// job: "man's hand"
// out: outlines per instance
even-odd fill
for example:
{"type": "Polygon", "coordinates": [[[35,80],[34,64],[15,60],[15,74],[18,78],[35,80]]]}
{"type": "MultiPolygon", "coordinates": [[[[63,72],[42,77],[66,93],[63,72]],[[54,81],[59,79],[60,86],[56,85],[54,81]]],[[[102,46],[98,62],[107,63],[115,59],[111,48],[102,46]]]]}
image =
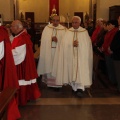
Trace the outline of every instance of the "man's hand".
{"type": "Polygon", "coordinates": [[[52,36],[52,41],[57,42],[58,41],[56,36],[54,36],[53,38],[52,36]]]}
{"type": "Polygon", "coordinates": [[[79,43],[78,45],[78,40],[74,40],[76,41],[73,41],[73,45],[74,47],[78,47],[79,43]]]}
{"type": "Polygon", "coordinates": [[[109,46],[108,48],[108,52],[109,54],[113,54],[113,50],[112,52],[109,46]]]}

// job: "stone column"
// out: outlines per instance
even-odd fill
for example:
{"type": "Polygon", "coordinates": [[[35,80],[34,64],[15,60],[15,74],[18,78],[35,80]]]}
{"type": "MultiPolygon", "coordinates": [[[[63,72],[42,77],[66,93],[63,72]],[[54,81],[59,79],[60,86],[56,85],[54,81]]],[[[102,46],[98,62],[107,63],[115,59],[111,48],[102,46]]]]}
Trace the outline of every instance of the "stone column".
{"type": "Polygon", "coordinates": [[[14,0],[14,19],[19,19],[19,1],[18,0],[14,0]]]}
{"type": "Polygon", "coordinates": [[[92,18],[92,0],[89,0],[89,18],[92,18]]]}

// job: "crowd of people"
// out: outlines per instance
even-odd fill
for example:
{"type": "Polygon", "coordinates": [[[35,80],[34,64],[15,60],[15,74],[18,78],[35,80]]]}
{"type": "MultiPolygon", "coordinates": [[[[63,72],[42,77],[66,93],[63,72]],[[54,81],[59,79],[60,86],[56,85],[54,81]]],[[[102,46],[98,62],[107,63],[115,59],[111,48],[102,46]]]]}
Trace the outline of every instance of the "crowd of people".
{"type": "Polygon", "coordinates": [[[93,67],[93,71],[96,71],[98,69],[98,65],[101,58],[105,60],[107,74],[110,82],[111,83],[117,87],[119,93],[120,91],[120,75],[118,73],[120,57],[119,56],[120,48],[119,43],[120,37],[119,39],[120,31],[120,17],[119,15],[117,20],[112,20],[106,21],[102,19],[98,19],[96,28],[95,29],[93,33],[91,38],[93,46],[93,53],[94,51],[93,58],[93,63],[94,63],[93,67]]]}
{"type": "Polygon", "coordinates": [[[68,29],[64,26],[60,24],[60,16],[54,15],[52,19],[51,23],[46,26],[45,27],[42,33],[41,40],[41,44],[39,48],[36,52],[33,49],[34,34],[31,33],[31,21],[28,21],[26,28],[20,20],[14,20],[10,25],[0,26],[0,91],[4,90],[7,87],[17,88],[18,90],[16,94],[10,104],[9,109],[14,103],[14,110],[16,110],[16,115],[8,115],[9,119],[14,119],[11,117],[16,117],[16,119],[20,117],[20,114],[18,108],[19,105],[23,106],[27,104],[28,101],[38,99],[41,95],[41,93],[37,83],[37,78],[42,76],[41,82],[45,82],[48,87],[52,87],[56,89],[59,89],[66,85],[70,85],[73,91],[76,96],[81,98],[85,94],[83,94],[86,88],[90,88],[92,84],[94,72],[98,69],[99,60],[104,58],[109,79],[111,83],[116,85],[119,92],[120,92],[120,76],[119,74],[120,64],[120,15],[117,20],[112,20],[106,21],[101,18],[97,19],[96,24],[91,20],[86,22],[82,28],[81,25],[81,18],[78,16],[73,16],[71,22],[72,20],[72,27],[68,29]],[[37,66],[35,61],[36,55],[39,60],[37,66]]]}

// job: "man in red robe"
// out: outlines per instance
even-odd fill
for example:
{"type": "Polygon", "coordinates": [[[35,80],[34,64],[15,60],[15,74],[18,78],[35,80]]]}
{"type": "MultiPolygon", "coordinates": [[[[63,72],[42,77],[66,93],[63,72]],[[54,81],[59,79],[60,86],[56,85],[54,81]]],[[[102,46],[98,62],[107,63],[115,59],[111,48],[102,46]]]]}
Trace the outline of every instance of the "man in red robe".
{"type": "Polygon", "coordinates": [[[111,20],[107,22],[107,27],[108,31],[105,36],[104,39],[103,46],[102,44],[101,51],[103,51],[103,52],[105,56],[106,67],[107,69],[108,77],[112,84],[116,84],[116,79],[113,63],[113,61],[111,57],[111,52],[110,48],[111,42],[112,42],[115,35],[118,30],[118,24],[117,20],[111,20]]]}
{"type": "Polygon", "coordinates": [[[96,42],[98,34],[99,34],[103,26],[103,20],[104,19],[101,18],[97,19],[96,26],[96,27],[91,37],[92,43],[94,44],[96,42]]]}
{"type": "MultiPolygon", "coordinates": [[[[9,87],[10,88],[17,88],[18,90],[19,86],[17,76],[16,70],[12,54],[11,49],[11,45],[7,31],[3,26],[0,26],[0,91],[2,91],[7,88],[9,87]]],[[[15,120],[19,118],[20,118],[20,114],[19,112],[17,103],[15,97],[10,101],[8,108],[7,115],[7,120],[15,120]]]]}
{"type": "Polygon", "coordinates": [[[39,90],[38,86],[36,82],[36,78],[38,77],[35,64],[34,57],[32,49],[32,43],[30,39],[30,36],[23,27],[22,23],[18,20],[16,20],[12,22],[11,26],[11,30],[15,35],[15,36],[12,43],[12,51],[14,59],[14,60],[16,67],[18,79],[20,89],[19,92],[19,96],[18,101],[19,105],[26,105],[28,100],[35,100],[40,97],[41,94],[39,90]]]}

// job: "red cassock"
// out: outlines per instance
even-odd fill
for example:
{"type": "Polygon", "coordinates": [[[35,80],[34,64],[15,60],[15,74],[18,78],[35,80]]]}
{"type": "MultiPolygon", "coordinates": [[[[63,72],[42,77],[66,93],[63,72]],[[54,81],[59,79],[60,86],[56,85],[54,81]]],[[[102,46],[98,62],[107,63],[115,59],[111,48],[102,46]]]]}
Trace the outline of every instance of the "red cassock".
{"type": "Polygon", "coordinates": [[[97,26],[93,33],[91,37],[92,43],[95,43],[97,39],[97,37],[102,28],[99,26],[97,26]]]}
{"type": "Polygon", "coordinates": [[[112,41],[114,36],[118,30],[118,28],[113,28],[113,29],[107,32],[105,36],[103,45],[102,45],[104,53],[107,55],[109,55],[108,49],[112,41]]]}
{"type": "MultiPolygon", "coordinates": [[[[32,42],[31,42],[29,34],[25,31],[23,31],[15,37],[12,43],[12,49],[13,51],[20,47],[25,45],[26,46],[25,49],[26,49],[25,52],[25,57],[23,61],[21,63],[17,64],[16,65],[17,73],[19,84],[20,89],[19,90],[19,100],[18,98],[19,105],[26,105],[28,100],[34,100],[40,97],[41,95],[40,91],[36,82],[37,81],[35,81],[38,76],[37,74],[35,62],[32,48],[32,42]],[[35,82],[32,82],[33,81],[35,82]]],[[[18,51],[18,55],[19,53],[21,51],[18,51]]],[[[14,57],[14,52],[13,55],[14,57]]],[[[14,60],[15,62],[15,57],[14,60]]]]}
{"type": "MultiPolygon", "coordinates": [[[[3,90],[7,88],[7,87],[11,88],[15,88],[19,89],[19,87],[17,75],[15,66],[12,53],[11,50],[11,45],[8,34],[6,30],[3,26],[0,26],[0,43],[3,43],[3,46],[2,46],[4,49],[4,55],[0,60],[0,86],[1,84],[0,89],[3,90]]],[[[19,112],[17,103],[15,97],[14,97],[9,104],[8,108],[7,119],[8,120],[15,120],[19,118],[20,118],[20,112],[19,112]]]]}

